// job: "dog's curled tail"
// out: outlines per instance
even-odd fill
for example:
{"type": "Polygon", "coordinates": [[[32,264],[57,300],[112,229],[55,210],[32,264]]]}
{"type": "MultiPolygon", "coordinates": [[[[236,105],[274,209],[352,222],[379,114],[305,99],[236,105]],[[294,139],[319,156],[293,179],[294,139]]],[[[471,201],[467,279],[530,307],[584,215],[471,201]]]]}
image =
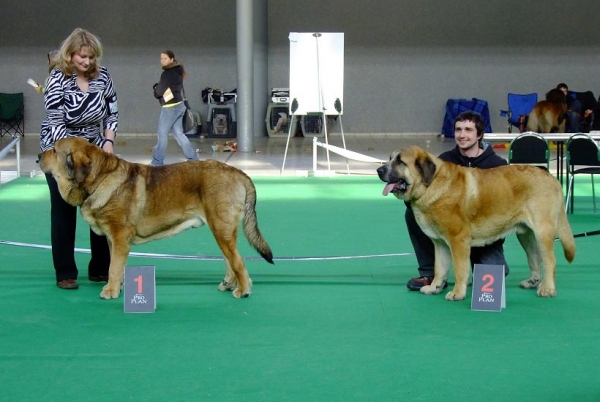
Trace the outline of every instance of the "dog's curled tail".
{"type": "Polygon", "coordinates": [[[558,221],[557,236],[561,242],[566,260],[570,263],[572,262],[575,256],[576,247],[573,234],[570,227],[565,211],[563,210],[559,215],[558,221]]]}
{"type": "Polygon", "coordinates": [[[272,252],[269,245],[263,237],[258,227],[257,218],[255,209],[256,201],[256,190],[250,178],[247,178],[246,185],[246,191],[245,206],[243,222],[243,228],[245,236],[251,246],[255,248],[264,259],[274,265],[272,252]]]}

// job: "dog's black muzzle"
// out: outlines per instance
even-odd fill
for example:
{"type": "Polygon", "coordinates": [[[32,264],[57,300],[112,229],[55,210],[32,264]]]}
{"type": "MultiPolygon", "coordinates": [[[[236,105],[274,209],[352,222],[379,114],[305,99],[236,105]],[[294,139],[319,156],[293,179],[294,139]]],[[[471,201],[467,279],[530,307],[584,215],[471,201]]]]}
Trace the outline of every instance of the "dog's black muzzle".
{"type": "Polygon", "coordinates": [[[389,180],[389,175],[390,169],[388,165],[386,164],[387,165],[383,165],[378,168],[377,167],[377,172],[380,179],[381,180],[387,183],[389,180]]]}

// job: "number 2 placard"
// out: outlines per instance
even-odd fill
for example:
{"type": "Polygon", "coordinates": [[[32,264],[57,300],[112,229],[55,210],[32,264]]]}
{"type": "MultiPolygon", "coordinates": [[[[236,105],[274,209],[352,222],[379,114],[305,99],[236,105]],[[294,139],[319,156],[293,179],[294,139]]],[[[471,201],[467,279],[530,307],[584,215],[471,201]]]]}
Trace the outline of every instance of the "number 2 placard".
{"type": "Polygon", "coordinates": [[[124,311],[134,313],[154,312],[156,308],[155,266],[129,266],[125,267],[124,282],[124,311]]]}
{"type": "Polygon", "coordinates": [[[501,311],[501,309],[506,307],[505,294],[505,278],[503,265],[493,265],[475,264],[473,273],[472,298],[471,310],[494,311],[501,311]]]}

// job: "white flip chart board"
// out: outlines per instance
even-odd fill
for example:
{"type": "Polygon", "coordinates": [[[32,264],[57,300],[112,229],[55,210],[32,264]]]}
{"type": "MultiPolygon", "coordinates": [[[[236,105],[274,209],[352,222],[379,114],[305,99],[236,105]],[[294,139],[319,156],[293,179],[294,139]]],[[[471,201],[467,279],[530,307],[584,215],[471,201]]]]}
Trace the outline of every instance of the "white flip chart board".
{"type": "Polygon", "coordinates": [[[334,105],[338,98],[340,103],[340,114],[343,113],[344,54],[344,33],[305,33],[291,32],[289,36],[290,46],[290,113],[294,113],[292,109],[295,99],[298,107],[294,114],[299,115],[305,115],[311,113],[323,113],[327,115],[337,115],[338,113],[334,105]]]}

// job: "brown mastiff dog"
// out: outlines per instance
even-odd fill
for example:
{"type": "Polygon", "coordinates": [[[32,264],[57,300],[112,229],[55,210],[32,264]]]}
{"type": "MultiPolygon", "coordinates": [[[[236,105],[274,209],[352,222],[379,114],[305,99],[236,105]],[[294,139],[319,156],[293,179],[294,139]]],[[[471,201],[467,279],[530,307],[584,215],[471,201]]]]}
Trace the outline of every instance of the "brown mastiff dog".
{"type": "Polygon", "coordinates": [[[527,119],[527,130],[539,133],[565,133],[567,105],[564,93],[559,89],[551,89],[546,95],[546,100],[540,101],[535,104],[527,119]]]}
{"type": "Polygon", "coordinates": [[[250,296],[252,282],[237,248],[237,232],[240,219],[243,215],[243,231],[250,244],[257,250],[266,261],[273,263],[271,249],[259,231],[255,209],[256,191],[251,179],[241,170],[214,160],[191,161],[156,167],[128,162],[104,151],[80,138],[68,138],[57,141],[54,148],[41,154],[39,162],[42,171],[53,175],[57,182],[62,197],[71,205],[80,206],[82,215],[94,231],[107,237],[111,253],[108,283],[103,288],[100,297],[105,299],[118,298],[123,281],[124,271],[131,245],[142,243],[171,236],[189,228],[195,228],[207,224],[211,230],[224,256],[226,274],[224,279],[219,285],[219,291],[232,290],[235,298],[250,296]]]}
{"type": "Polygon", "coordinates": [[[393,193],[396,197],[410,203],[418,223],[426,235],[433,240],[435,251],[434,279],[430,286],[424,286],[420,291],[425,294],[437,294],[441,292],[448,275],[451,262],[454,266],[455,286],[446,296],[446,300],[463,300],[466,296],[470,267],[470,246],[482,246],[515,233],[526,253],[530,270],[530,278],[519,283],[522,288],[537,288],[537,296],[552,297],[556,296],[554,241],[557,236],[562,244],[566,260],[571,262],[575,254],[574,238],[564,210],[563,195],[560,183],[546,171],[534,166],[511,165],[488,169],[467,168],[443,161],[418,147],[414,146],[399,150],[392,154],[388,163],[377,169],[380,179],[387,183],[382,194],[393,193]],[[543,280],[541,274],[542,263],[544,268],[543,280]]]}

